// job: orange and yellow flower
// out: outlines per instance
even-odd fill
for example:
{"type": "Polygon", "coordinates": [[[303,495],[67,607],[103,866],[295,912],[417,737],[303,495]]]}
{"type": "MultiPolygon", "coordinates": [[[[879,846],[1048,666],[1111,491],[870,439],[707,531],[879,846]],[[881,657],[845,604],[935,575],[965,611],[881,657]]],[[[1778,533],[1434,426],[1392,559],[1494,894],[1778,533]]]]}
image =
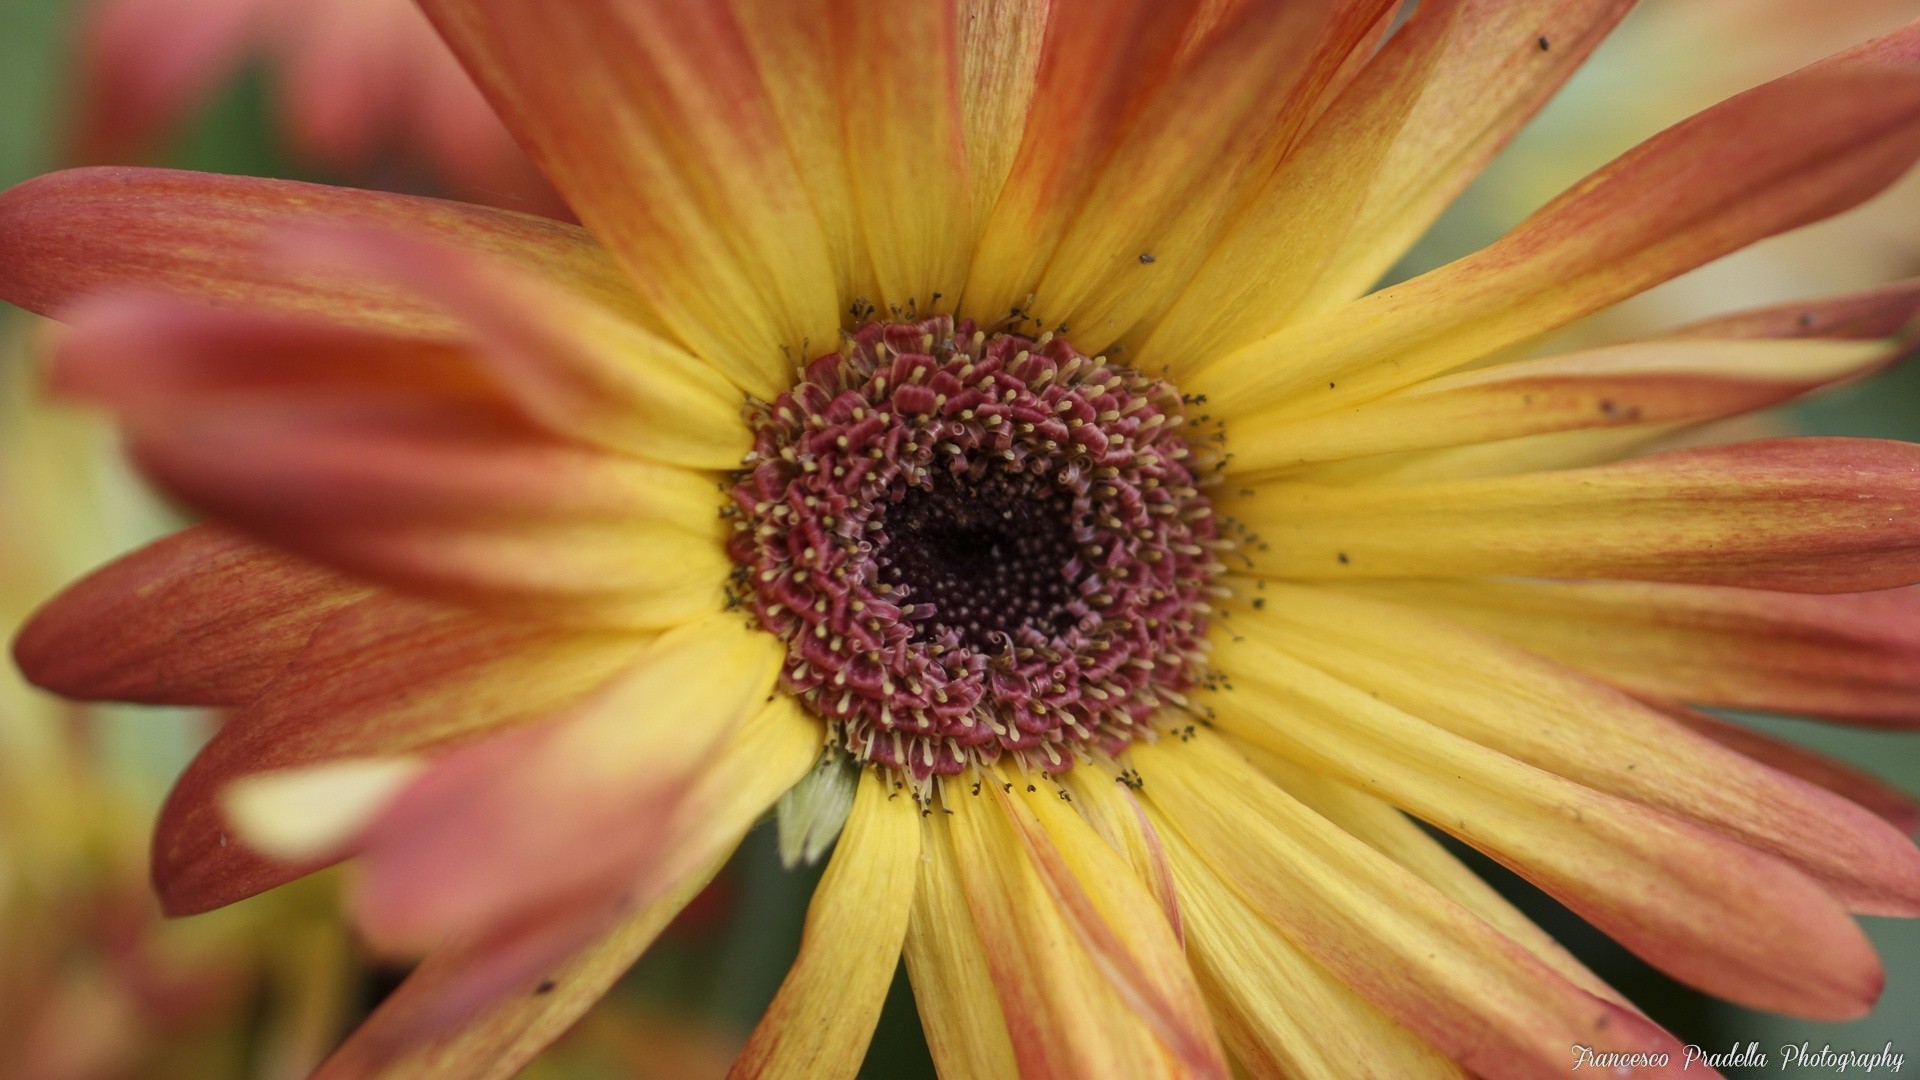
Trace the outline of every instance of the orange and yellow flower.
{"type": "Polygon", "coordinates": [[[159,823],[155,876],[170,911],[205,911],[351,857],[355,916],[377,947],[427,958],[320,1075],[507,1076],[598,997],[774,803],[797,858],[833,850],[793,969],[735,1067],[737,1075],[853,1075],[902,953],[944,1076],[1537,1076],[1565,1072],[1575,1045],[1678,1075],[1680,1047],[1446,853],[1411,817],[1489,853],[1682,982],[1752,1006],[1836,1019],[1868,1009],[1882,972],[1850,913],[1920,912],[1911,802],[1690,708],[1718,705],[1913,725],[1920,447],[1867,440],[1783,440],[1658,452],[1668,435],[1877,370],[1907,351],[1920,283],[1765,309],[1576,355],[1512,362],[1507,350],[1746,244],[1859,204],[1920,158],[1920,24],[1732,98],[1648,140],[1479,253],[1399,285],[1371,287],[1624,14],[1629,0],[1438,0],[1398,22],[1395,1],[593,0],[535,8],[505,0],[426,0],[423,5],[587,228],[454,204],[255,180],[120,169],[54,174],[0,195],[0,296],[74,322],[53,382],[114,412],[145,471],[211,520],[100,570],[45,608],[16,644],[29,676],[71,696],[230,706],[237,714],[178,783],[159,823]]]}

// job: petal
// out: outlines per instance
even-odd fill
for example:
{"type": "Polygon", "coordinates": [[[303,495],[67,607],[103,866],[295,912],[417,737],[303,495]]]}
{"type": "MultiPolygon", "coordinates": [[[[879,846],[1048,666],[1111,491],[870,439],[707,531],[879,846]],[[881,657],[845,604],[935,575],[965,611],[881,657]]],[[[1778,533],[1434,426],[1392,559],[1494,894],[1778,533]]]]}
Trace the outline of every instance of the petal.
{"type": "Polygon", "coordinates": [[[1627,1009],[1635,1007],[1497,891],[1418,824],[1389,803],[1246,742],[1236,741],[1233,748],[1289,795],[1348,834],[1399,864],[1446,897],[1531,953],[1561,977],[1591,995],[1627,1009]]]}
{"type": "Polygon", "coordinates": [[[1501,753],[1597,790],[1654,806],[1785,858],[1829,887],[1857,911],[1879,914],[1920,914],[1920,850],[1884,822],[1848,800],[1766,768],[1686,729],[1618,692],[1497,639],[1405,607],[1318,589],[1286,587],[1266,590],[1267,607],[1235,621],[1236,627],[1408,713],[1501,753]]]}
{"type": "Polygon", "coordinates": [[[1668,339],[1751,339],[1816,337],[1859,340],[1889,337],[1909,330],[1920,316],[1920,279],[1910,279],[1859,292],[1792,302],[1718,316],[1682,327],[1662,336],[1668,339]]]}
{"type": "MultiPolygon", "coordinates": [[[[1019,1075],[1089,1077],[1177,1076],[1185,1073],[1096,961],[1026,851],[1009,817],[1021,809],[990,794],[955,806],[955,813],[930,819],[935,830],[946,824],[959,875],[1019,1064],[1019,1075]]],[[[1158,908],[1136,884],[1139,897],[1158,919],[1158,908]]]]}
{"type": "Polygon", "coordinates": [[[224,812],[240,840],[255,851],[277,861],[302,863],[340,854],[351,839],[364,830],[404,787],[417,778],[425,764],[415,757],[350,759],[250,775],[234,783],[223,794],[224,812]]]}
{"type": "Polygon", "coordinates": [[[698,783],[687,805],[691,812],[667,844],[671,851],[659,868],[665,886],[652,890],[653,900],[632,896],[618,904],[562,906],[523,926],[495,932],[475,942],[455,943],[429,959],[333,1057],[315,1080],[506,1080],[564,1031],[611,986],[684,905],[706,885],[750,827],[785,787],[797,781],[820,753],[820,724],[783,695],[744,725],[698,783]],[[567,960],[552,947],[573,940],[584,944],[605,925],[605,935],[567,960]],[[642,904],[624,923],[612,922],[642,904]],[[499,956],[486,946],[509,946],[499,956]]]}
{"type": "Polygon", "coordinates": [[[730,567],[719,544],[716,494],[710,482],[692,474],[521,439],[464,418],[418,413],[374,421],[296,406],[183,411],[129,427],[133,454],[149,476],[190,504],[321,561],[425,595],[514,608],[571,620],[635,627],[667,626],[718,609],[730,567]]]}
{"type": "Polygon", "coordinates": [[[1846,210],[1892,183],[1920,154],[1920,67],[1910,55],[1920,48],[1920,24],[1747,92],[1658,135],[1587,179],[1482,252],[1248,344],[1185,381],[1188,390],[1207,393],[1219,413],[1231,417],[1286,401],[1297,411],[1314,412],[1378,396],[1560,326],[1756,240],[1846,210]]]}
{"type": "Polygon", "coordinates": [[[1190,898],[1192,929],[1191,953],[1196,974],[1214,1007],[1223,1036],[1242,1068],[1257,1077],[1296,1077],[1305,1080],[1343,1080],[1350,1077],[1465,1078],[1459,1067],[1376,1008],[1278,932],[1222,881],[1178,835],[1168,835],[1167,845],[1181,891],[1190,898]]]}
{"type": "Polygon", "coordinates": [[[960,92],[966,157],[973,200],[973,221],[984,224],[1004,188],[1028,123],[1032,104],[1040,95],[1037,86],[1044,42],[1056,13],[1068,7],[1072,0],[962,0],[958,9],[959,52],[961,61],[960,92]]]}
{"type": "Polygon", "coordinates": [[[829,0],[827,10],[836,51],[839,97],[846,128],[846,154],[857,209],[878,284],[877,302],[884,310],[907,314],[951,309],[965,281],[974,234],[963,108],[960,97],[959,4],[954,0],[829,0]]]}
{"type": "Polygon", "coordinates": [[[554,440],[495,397],[473,369],[442,348],[286,321],[186,307],[174,301],[107,297],[78,312],[81,321],[63,343],[54,378],[65,390],[103,400],[122,409],[134,455],[154,479],[194,506],[311,557],[407,588],[466,601],[518,603],[551,614],[643,625],[669,624],[718,607],[729,565],[720,547],[719,495],[712,476],[554,440]]]}
{"type": "Polygon", "coordinates": [[[378,947],[402,952],[454,936],[480,933],[548,904],[602,892],[618,881],[642,904],[663,884],[655,876],[671,851],[660,843],[676,829],[682,806],[731,733],[762,707],[781,659],[778,641],[729,615],[715,615],[666,632],[624,673],[562,717],[481,740],[446,754],[392,803],[364,836],[352,908],[368,939],[378,947]]]}
{"type": "Polygon", "coordinates": [[[1439,378],[1367,403],[1312,416],[1271,421],[1253,415],[1234,422],[1229,443],[1234,470],[1249,473],[1362,456],[1444,448],[1580,429],[1706,421],[1764,408],[1837,382],[1867,375],[1895,360],[1907,347],[1905,342],[1787,341],[1729,341],[1701,339],[1627,344],[1539,360],[1510,363],[1439,378]]]}
{"type": "Polygon", "coordinates": [[[1183,372],[1300,319],[1352,299],[1374,284],[1567,79],[1632,6],[1631,0],[1494,0],[1423,3],[1308,132],[1301,144],[1261,187],[1142,348],[1142,354],[1183,372]]]}
{"type": "Polygon", "coordinates": [[[1249,0],[1223,19],[1144,109],[1105,162],[1035,289],[1034,315],[1045,329],[1069,326],[1077,348],[1099,353],[1169,300],[1227,226],[1247,187],[1274,167],[1312,95],[1304,90],[1318,46],[1335,22],[1336,0],[1249,0]]]}
{"type": "Polygon", "coordinates": [[[1920,580],[1920,502],[1912,495],[1920,469],[1920,447],[1891,441],[1844,439],[1783,439],[1665,453],[1610,466],[1529,475],[1388,487],[1340,488],[1278,483],[1252,485],[1253,496],[1222,506],[1258,535],[1259,572],[1296,579],[1503,575],[1618,578],[1723,584],[1808,592],[1883,589],[1920,580]]]}
{"type": "Polygon", "coordinates": [[[501,259],[648,327],[656,323],[610,258],[585,231],[552,220],[452,202],[283,181],[153,169],[93,168],[43,175],[0,194],[0,297],[36,312],[58,316],[87,293],[106,288],[151,288],[211,303],[288,315],[315,315],[356,327],[430,336],[456,331],[442,315],[389,288],[278,268],[262,249],[269,236],[296,228],[382,228],[501,259]]]}
{"type": "Polygon", "coordinates": [[[1864,770],[1792,743],[1678,704],[1653,700],[1649,704],[1695,731],[1766,766],[1824,788],[1861,805],[1884,819],[1905,837],[1920,832],[1920,800],[1864,770]]]}
{"type": "Polygon", "coordinates": [[[615,255],[678,339],[755,395],[770,400],[791,381],[792,361],[782,350],[832,347],[839,329],[836,277],[827,244],[745,37],[727,5],[589,0],[540,11],[510,0],[427,0],[422,6],[573,209],[615,255]]]}
{"type": "Polygon", "coordinates": [[[1127,787],[1128,776],[1112,777],[1097,769],[1074,769],[1056,778],[1092,829],[1124,858],[1136,877],[1151,891],[1176,939],[1184,945],[1183,917],[1173,875],[1159,831],[1149,822],[1145,810],[1127,787]]]}
{"type": "Polygon", "coordinates": [[[920,829],[917,805],[888,791],[888,783],[870,768],[861,773],[854,809],[810,904],[800,953],[729,1075],[733,1077],[851,1077],[859,1072],[901,953],[918,876],[920,829]]]}
{"type": "Polygon", "coordinates": [[[923,821],[922,860],[903,952],[916,1004],[931,1055],[941,1075],[952,1077],[1009,1077],[1021,1075],[998,997],[982,991],[992,980],[985,950],[966,899],[953,843],[944,819],[927,818],[923,821]]]}
{"type": "MultiPolygon", "coordinates": [[[[1681,1054],[1679,1042],[1636,1014],[1575,987],[1522,948],[1396,864],[1313,813],[1266,780],[1208,731],[1179,742],[1135,746],[1130,753],[1156,821],[1179,836],[1255,910],[1294,944],[1399,1023],[1472,1072],[1492,1080],[1531,1078],[1565,1070],[1569,1046],[1584,1045],[1602,1051],[1681,1054]]],[[[1681,1075],[1677,1064],[1648,1075],[1681,1075]]]]}
{"type": "Polygon", "coordinates": [[[696,468],[735,469],[751,443],[740,413],[740,392],[715,370],[682,350],[595,303],[496,260],[484,260],[395,232],[303,234],[285,241],[317,265],[335,265],[363,280],[384,280],[437,304],[467,329],[465,346],[535,420],[555,433],[617,451],[696,468]]]}
{"type": "Polygon", "coordinates": [[[1221,729],[1370,792],[1489,853],[1657,967],[1716,996],[1770,1010],[1835,1019],[1864,1015],[1880,991],[1882,974],[1871,946],[1840,904],[1819,885],[1783,861],[1661,812],[1583,787],[1430,725],[1251,638],[1216,651],[1216,660],[1235,688],[1209,697],[1221,729]]]}
{"type": "Polygon", "coordinates": [[[794,164],[818,218],[836,274],[837,294],[848,305],[853,298],[874,296],[873,268],[854,202],[851,171],[845,149],[844,120],[838,94],[836,48],[826,0],[735,0],[732,6],[782,129],[786,132],[794,164]]]}
{"type": "Polygon", "coordinates": [[[471,944],[446,946],[429,956],[313,1075],[320,1080],[508,1080],[593,1006],[725,863],[723,854],[644,908],[631,912],[567,909],[515,933],[471,944]],[[473,1007],[474,989],[481,981],[490,985],[492,1001],[473,1007]],[[448,1007],[455,1000],[468,1007],[463,1013],[448,1007]]]}
{"type": "Polygon", "coordinates": [[[34,683],[69,697],[168,704],[238,706],[250,701],[272,682],[326,617],[365,596],[368,590],[310,562],[275,551],[220,528],[204,525],[188,528],[109,564],[69,588],[35,614],[15,640],[14,657],[34,683]]]}
{"type": "Polygon", "coordinates": [[[1024,137],[1013,131],[1017,153],[1012,156],[1004,185],[984,222],[965,292],[967,314],[989,325],[1019,306],[1035,291],[1044,270],[1125,127],[1168,76],[1185,27],[1197,5],[1191,0],[1052,0],[1044,20],[1045,33],[1024,126],[1024,137]]]}
{"type": "Polygon", "coordinates": [[[1454,584],[1429,582],[1390,585],[1391,596],[1482,628],[1635,691],[1721,707],[1814,716],[1893,727],[1920,726],[1920,593],[1905,589],[1846,596],[1810,596],[1731,588],[1595,582],[1561,583],[1501,581],[1454,584]]]}
{"type": "Polygon", "coordinates": [[[648,639],[626,634],[576,632],[538,624],[510,623],[382,594],[342,608],[319,626],[279,679],[228,720],[177,781],[159,815],[152,860],[155,885],[169,914],[191,914],[219,907],[301,876],[316,867],[268,860],[232,840],[218,804],[219,794],[240,776],[354,757],[407,754],[568,707],[630,662],[648,639]]]}
{"type": "Polygon", "coordinates": [[[1175,1056],[1183,1076],[1226,1078],[1226,1064],[1186,958],[1158,899],[1140,887],[1127,865],[1070,806],[1071,792],[1063,787],[1038,791],[1038,785],[1006,782],[1003,775],[1001,785],[988,793],[1003,805],[1018,840],[1071,931],[1118,994],[1175,1056]]]}

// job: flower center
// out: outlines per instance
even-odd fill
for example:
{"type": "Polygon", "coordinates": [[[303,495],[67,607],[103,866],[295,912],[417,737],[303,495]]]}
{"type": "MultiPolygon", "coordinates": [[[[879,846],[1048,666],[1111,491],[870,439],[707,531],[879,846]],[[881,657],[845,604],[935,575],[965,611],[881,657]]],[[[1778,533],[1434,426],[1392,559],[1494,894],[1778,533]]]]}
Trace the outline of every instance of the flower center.
{"type": "Polygon", "coordinates": [[[917,785],[1011,753],[1040,769],[1070,768],[1077,754],[1115,752],[1146,732],[1152,714],[1182,698],[1198,675],[1217,540],[1211,509],[1195,481],[1177,393],[1137,372],[1077,353],[1063,338],[986,333],[938,316],[918,323],[872,323],[850,337],[840,352],[815,360],[792,391],[748,410],[757,439],[733,490],[735,590],[763,627],[788,643],[783,683],[832,725],[838,743],[857,760],[903,773],[917,785]]]}

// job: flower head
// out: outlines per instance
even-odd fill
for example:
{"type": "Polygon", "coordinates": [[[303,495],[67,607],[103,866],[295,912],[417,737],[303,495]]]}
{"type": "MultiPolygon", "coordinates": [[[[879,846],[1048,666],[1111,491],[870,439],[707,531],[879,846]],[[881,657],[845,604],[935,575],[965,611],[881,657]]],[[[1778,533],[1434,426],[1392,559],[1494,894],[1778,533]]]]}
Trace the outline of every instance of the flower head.
{"type": "Polygon", "coordinates": [[[1915,284],[1754,312],[1576,355],[1514,361],[1507,350],[1713,257],[1863,201],[1920,157],[1920,27],[1900,31],[1735,98],[1645,142],[1476,255],[1396,286],[1367,290],[1624,13],[1625,0],[1424,2],[1402,23],[1391,0],[1246,3],[592,0],[533,9],[503,0],[430,0],[424,5],[587,228],[414,199],[137,170],[56,174],[0,196],[0,294],[75,322],[54,382],[115,411],[148,474],[214,519],[99,571],[43,610],[16,648],[32,677],[67,694],[232,705],[237,715],[180,781],[159,824],[155,877],[173,911],[202,911],[352,856],[356,916],[375,945],[428,959],[330,1063],[334,1074],[506,1075],[599,995],[775,801],[799,856],[834,847],[799,958],[735,1071],[851,1075],[903,952],[936,1060],[947,1075],[1537,1075],[1565,1070],[1570,1047],[1681,1058],[1677,1045],[1437,846],[1408,814],[1493,855],[1677,978],[1744,1003],[1824,1017],[1857,1016],[1878,993],[1880,967],[1848,910],[1910,915],[1920,903],[1920,854],[1880,812],[1911,826],[1911,803],[1839,778],[1830,765],[1692,711],[1716,704],[1910,725],[1920,449],[1872,440],[1790,440],[1645,453],[1670,434],[1872,371],[1906,351],[1915,284]]]}

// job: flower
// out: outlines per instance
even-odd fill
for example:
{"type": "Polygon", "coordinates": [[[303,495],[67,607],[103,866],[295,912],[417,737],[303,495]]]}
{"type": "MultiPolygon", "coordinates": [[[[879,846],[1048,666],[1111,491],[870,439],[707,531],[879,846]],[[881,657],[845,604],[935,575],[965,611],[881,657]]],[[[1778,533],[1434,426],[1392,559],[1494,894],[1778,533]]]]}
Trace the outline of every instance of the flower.
{"type": "Polygon", "coordinates": [[[276,100],[293,152],[314,164],[355,177],[383,176],[417,184],[429,179],[462,199],[558,216],[565,212],[424,18],[407,0],[94,0],[83,8],[77,156],[90,163],[140,160],[254,54],[266,54],[278,77],[276,100]]]}
{"type": "Polygon", "coordinates": [[[15,648],[31,678],[70,695],[233,706],[238,714],[178,782],[157,830],[155,879],[171,911],[200,912],[352,856],[356,919],[374,945],[427,958],[321,1073],[506,1076],[606,988],[775,800],[796,858],[832,850],[798,959],[735,1069],[742,1075],[851,1075],[903,951],[934,1056],[947,1076],[1536,1075],[1565,1071],[1574,1047],[1679,1074],[1681,1048],[1443,851],[1406,813],[1491,854],[1678,979],[1745,1004],[1835,1019],[1868,1009],[1882,973],[1849,911],[1911,915],[1920,901],[1911,801],[1689,708],[1722,705],[1911,726],[1920,448],[1870,440],[1783,440],[1646,453],[1668,434],[1873,371],[1905,352],[1920,283],[1761,310],[1573,356],[1507,363],[1503,351],[1735,248],[1862,202],[1920,157],[1920,25],[1743,94],[1650,139],[1472,257],[1385,289],[1367,289],[1625,12],[1624,0],[1425,2],[1402,24],[1391,0],[1201,4],[1062,0],[1034,9],[900,0],[747,2],[428,0],[427,9],[588,230],[496,211],[269,181],[121,170],[56,173],[0,196],[0,296],[73,321],[54,384],[113,410],[147,473],[213,519],[97,572],[41,612],[15,648]]]}

